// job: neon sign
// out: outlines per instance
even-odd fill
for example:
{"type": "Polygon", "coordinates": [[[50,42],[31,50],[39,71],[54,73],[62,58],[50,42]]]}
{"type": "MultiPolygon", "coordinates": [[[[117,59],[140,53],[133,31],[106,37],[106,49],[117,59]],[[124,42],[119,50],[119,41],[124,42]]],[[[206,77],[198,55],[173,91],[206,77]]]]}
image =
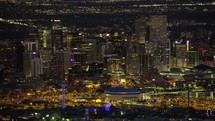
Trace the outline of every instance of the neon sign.
{"type": "Polygon", "coordinates": [[[207,118],[208,117],[212,116],[213,112],[210,108],[206,111],[207,118]]]}

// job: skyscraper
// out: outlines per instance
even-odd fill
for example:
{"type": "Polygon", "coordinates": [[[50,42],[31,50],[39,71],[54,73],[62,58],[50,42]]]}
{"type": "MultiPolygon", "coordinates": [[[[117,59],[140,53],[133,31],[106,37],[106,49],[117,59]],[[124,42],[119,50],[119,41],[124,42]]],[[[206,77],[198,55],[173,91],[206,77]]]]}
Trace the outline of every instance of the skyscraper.
{"type": "Polygon", "coordinates": [[[140,43],[145,43],[146,42],[147,30],[146,32],[147,28],[147,17],[143,16],[141,18],[136,20],[135,23],[135,33],[136,41],[140,43]]]}
{"type": "Polygon", "coordinates": [[[128,45],[126,53],[126,72],[127,74],[131,74],[134,75],[132,74],[139,75],[140,73],[140,65],[139,50],[139,43],[131,41],[127,43],[129,44],[128,45]]]}
{"type": "Polygon", "coordinates": [[[184,44],[176,44],[176,63],[178,64],[176,64],[178,68],[186,67],[187,65],[187,52],[186,45],[184,44]]]}
{"type": "Polygon", "coordinates": [[[37,58],[33,58],[31,61],[31,73],[32,77],[36,77],[40,76],[41,73],[42,75],[43,71],[42,67],[42,63],[40,59],[41,58],[35,57],[37,58]]]}
{"type": "Polygon", "coordinates": [[[54,65],[55,63],[54,68],[54,70],[53,70],[55,73],[58,79],[62,80],[66,79],[68,74],[69,74],[69,69],[71,66],[71,51],[65,51],[61,50],[63,51],[59,51],[55,53],[54,58],[54,62],[55,60],[54,65]]]}
{"type": "Polygon", "coordinates": [[[149,26],[150,30],[150,34],[149,39],[150,42],[154,43],[154,50],[153,54],[154,58],[154,62],[153,63],[155,69],[156,67],[159,71],[163,71],[169,68],[170,66],[170,42],[168,38],[167,23],[167,16],[165,15],[151,15],[150,18],[149,26]]]}
{"type": "Polygon", "coordinates": [[[53,52],[55,52],[59,50],[63,50],[64,46],[63,41],[63,33],[61,28],[56,28],[52,30],[52,36],[51,34],[52,40],[52,46],[53,52]]]}
{"type": "Polygon", "coordinates": [[[24,52],[23,55],[23,71],[27,78],[28,77],[38,77],[41,73],[42,75],[42,64],[40,59],[39,58],[39,53],[37,52],[24,52]]]}
{"type": "Polygon", "coordinates": [[[42,65],[43,70],[42,68],[43,72],[43,73],[48,74],[50,74],[51,69],[50,71],[51,62],[52,58],[53,60],[52,49],[47,47],[46,48],[42,48],[39,50],[40,56],[40,58],[42,62],[43,67],[42,65]]]}
{"type": "Polygon", "coordinates": [[[151,15],[150,18],[149,27],[150,25],[150,36],[149,40],[152,41],[169,41],[168,37],[167,24],[167,15],[151,15]]]}
{"type": "Polygon", "coordinates": [[[23,53],[25,49],[23,45],[21,44],[23,43],[19,43],[16,47],[16,63],[17,61],[16,65],[17,69],[18,72],[22,72],[23,70],[23,53]]]}

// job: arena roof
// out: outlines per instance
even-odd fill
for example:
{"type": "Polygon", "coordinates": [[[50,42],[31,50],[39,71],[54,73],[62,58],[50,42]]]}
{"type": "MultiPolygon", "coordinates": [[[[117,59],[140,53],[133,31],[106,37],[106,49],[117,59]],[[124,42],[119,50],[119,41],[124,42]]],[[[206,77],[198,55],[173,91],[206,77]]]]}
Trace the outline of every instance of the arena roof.
{"type": "Polygon", "coordinates": [[[108,94],[122,95],[126,95],[135,94],[140,94],[141,92],[134,89],[128,89],[120,87],[113,87],[109,89],[107,93],[108,94]]]}

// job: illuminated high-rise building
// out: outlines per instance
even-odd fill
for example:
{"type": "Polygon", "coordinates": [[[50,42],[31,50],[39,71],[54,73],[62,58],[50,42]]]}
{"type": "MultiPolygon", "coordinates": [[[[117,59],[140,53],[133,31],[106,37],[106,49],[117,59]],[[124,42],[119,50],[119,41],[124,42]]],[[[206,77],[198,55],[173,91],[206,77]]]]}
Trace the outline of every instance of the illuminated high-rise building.
{"type": "Polygon", "coordinates": [[[120,81],[123,75],[125,75],[125,69],[124,71],[125,62],[125,58],[115,57],[109,57],[107,60],[107,66],[108,64],[107,69],[108,75],[110,75],[112,80],[116,80],[120,81]]]}
{"type": "Polygon", "coordinates": [[[61,20],[52,20],[52,27],[51,32],[52,48],[54,53],[60,50],[66,50],[67,34],[68,30],[67,27],[63,27],[62,24],[61,20]]]}
{"type": "Polygon", "coordinates": [[[55,53],[54,58],[54,65],[55,63],[54,68],[54,70],[53,70],[57,76],[57,78],[62,80],[67,79],[67,77],[69,73],[69,69],[71,66],[71,51],[65,51],[61,50],[63,51],[59,51],[55,53]]]}
{"type": "MultiPolygon", "coordinates": [[[[187,67],[191,68],[198,65],[199,63],[200,65],[200,55],[199,51],[193,50],[191,47],[190,42],[192,41],[186,40],[178,40],[176,41],[172,41],[171,46],[171,51],[172,57],[171,62],[171,66],[175,68],[183,68],[187,67]]],[[[202,49],[204,48],[199,48],[202,49]]]]}
{"type": "Polygon", "coordinates": [[[152,55],[153,55],[154,60],[153,62],[154,68],[157,68],[159,72],[160,71],[164,71],[170,68],[170,42],[168,38],[167,23],[167,16],[165,15],[151,15],[150,18],[149,25],[150,31],[149,42],[154,43],[152,48],[154,48],[152,55]]]}
{"type": "Polygon", "coordinates": [[[52,48],[54,53],[60,50],[69,50],[71,49],[72,37],[72,36],[69,31],[67,27],[62,27],[60,23],[60,25],[58,24],[53,24],[51,32],[51,34],[52,48]]]}
{"type": "Polygon", "coordinates": [[[172,60],[172,67],[182,68],[183,67],[187,67],[187,49],[186,44],[178,43],[175,45],[175,56],[172,60]]]}
{"type": "Polygon", "coordinates": [[[31,76],[34,77],[39,77],[41,73],[42,74],[43,74],[42,63],[40,59],[41,58],[35,57],[37,58],[33,58],[31,61],[31,76]]]}
{"type": "Polygon", "coordinates": [[[143,44],[144,43],[146,42],[147,30],[147,17],[143,16],[141,18],[136,20],[135,23],[135,33],[136,41],[143,44]]]}
{"type": "Polygon", "coordinates": [[[128,41],[128,45],[126,53],[127,54],[126,57],[126,73],[130,75],[139,75],[140,73],[140,65],[139,50],[139,43],[135,42],[131,42],[133,41],[129,42],[128,41]]]}
{"type": "Polygon", "coordinates": [[[42,75],[42,64],[40,59],[39,58],[39,53],[37,52],[24,52],[23,55],[23,71],[27,78],[28,77],[38,77],[41,73],[42,75]]]}
{"type": "Polygon", "coordinates": [[[32,53],[30,52],[24,52],[23,55],[23,72],[26,76],[27,77],[31,77],[32,76],[31,71],[31,67],[32,53]]]}
{"type": "Polygon", "coordinates": [[[72,44],[72,34],[67,34],[66,37],[66,50],[71,50],[72,44]]]}
{"type": "Polygon", "coordinates": [[[52,30],[52,36],[51,34],[52,38],[52,46],[53,52],[55,52],[59,50],[63,50],[64,49],[63,38],[63,33],[61,28],[57,28],[52,30]]]}
{"type": "Polygon", "coordinates": [[[150,25],[150,35],[149,40],[152,41],[169,41],[168,37],[167,24],[167,15],[151,15],[150,18],[149,27],[150,25]]]}
{"type": "Polygon", "coordinates": [[[42,48],[39,50],[40,56],[41,61],[43,66],[42,65],[42,69],[43,73],[48,74],[49,74],[51,70],[50,71],[51,63],[52,58],[53,60],[52,49],[47,47],[46,48],[42,48]]]}
{"type": "Polygon", "coordinates": [[[93,39],[82,39],[80,40],[73,40],[72,43],[72,49],[74,53],[75,61],[75,63],[79,62],[78,60],[80,60],[80,62],[88,63],[94,62],[97,61],[101,61],[101,51],[100,53],[98,45],[97,40],[93,39]],[[83,59],[80,58],[84,57],[83,58],[83,59]]]}
{"type": "Polygon", "coordinates": [[[138,48],[138,55],[135,55],[139,57],[139,61],[140,71],[141,74],[148,73],[145,71],[152,69],[152,68],[156,68],[159,70],[157,71],[162,71],[166,70],[171,67],[170,66],[170,42],[168,38],[167,23],[167,16],[165,15],[150,15],[149,17],[145,16],[144,16],[139,19],[135,21],[135,29],[136,41],[139,43],[138,48]]]}
{"type": "Polygon", "coordinates": [[[155,48],[154,47],[156,43],[151,42],[147,42],[143,45],[145,45],[144,49],[142,50],[144,50],[144,54],[142,58],[142,65],[144,69],[143,70],[143,71],[147,70],[151,70],[149,69],[153,68],[154,64],[153,59],[154,61],[154,55],[153,55],[155,48]]]}
{"type": "Polygon", "coordinates": [[[39,49],[48,47],[49,48],[53,47],[52,46],[51,34],[51,30],[47,28],[42,28],[38,30],[39,39],[38,42],[38,47],[39,49]]]}

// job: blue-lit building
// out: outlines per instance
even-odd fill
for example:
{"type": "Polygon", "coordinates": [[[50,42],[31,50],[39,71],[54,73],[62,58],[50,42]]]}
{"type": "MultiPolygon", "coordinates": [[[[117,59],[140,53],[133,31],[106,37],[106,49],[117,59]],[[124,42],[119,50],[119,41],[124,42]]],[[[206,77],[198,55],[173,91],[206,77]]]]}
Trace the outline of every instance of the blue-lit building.
{"type": "Polygon", "coordinates": [[[142,95],[141,92],[134,89],[128,89],[120,87],[113,87],[109,89],[106,93],[106,99],[111,102],[115,102],[126,101],[137,101],[142,99],[142,95]]]}

